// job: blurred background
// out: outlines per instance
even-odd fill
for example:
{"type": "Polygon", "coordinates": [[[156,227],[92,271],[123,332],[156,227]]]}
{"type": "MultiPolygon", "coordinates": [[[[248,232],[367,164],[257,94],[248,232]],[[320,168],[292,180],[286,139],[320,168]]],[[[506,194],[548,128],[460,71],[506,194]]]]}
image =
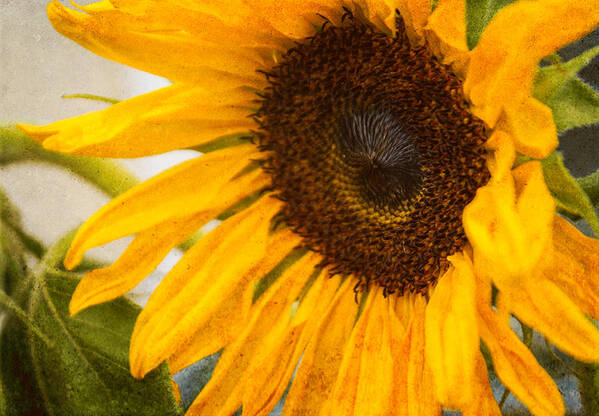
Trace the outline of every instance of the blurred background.
{"type": "MultiPolygon", "coordinates": [[[[47,0],[0,0],[0,124],[13,124],[17,122],[41,124],[106,108],[108,103],[85,99],[64,99],[62,95],[79,94],[91,94],[123,100],[168,85],[168,80],[101,58],[54,31],[46,16],[47,0]]],[[[0,187],[21,211],[25,228],[48,245],[82,222],[109,199],[93,187],[62,169],[43,164],[20,163],[0,168],[0,187]]],[[[190,151],[178,151],[163,155],[119,161],[142,180],[199,153],[190,151]]],[[[114,259],[124,248],[128,241],[120,241],[95,250],[92,255],[103,260],[114,259]]],[[[155,274],[162,275],[169,269],[178,256],[175,252],[159,268],[155,274]]],[[[78,4],[91,4],[93,0],[81,0],[78,4]]],[[[146,285],[140,291],[148,292],[146,285]]],[[[139,299],[143,302],[143,293],[139,299]]]]}

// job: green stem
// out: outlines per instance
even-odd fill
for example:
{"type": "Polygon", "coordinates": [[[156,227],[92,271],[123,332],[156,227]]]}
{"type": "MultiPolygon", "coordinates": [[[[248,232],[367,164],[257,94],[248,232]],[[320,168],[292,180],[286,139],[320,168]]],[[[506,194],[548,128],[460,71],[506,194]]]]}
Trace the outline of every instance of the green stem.
{"type": "Polygon", "coordinates": [[[5,224],[8,228],[14,232],[19,240],[31,254],[40,259],[44,254],[46,250],[45,246],[39,240],[32,236],[27,233],[19,227],[9,223],[5,224]]]}
{"type": "Polygon", "coordinates": [[[504,391],[498,404],[499,408],[502,410],[505,403],[505,402],[510,395],[510,391],[506,388],[508,387],[504,387],[504,391]]]}
{"type": "Polygon", "coordinates": [[[579,375],[578,383],[581,399],[583,411],[583,414],[594,415],[599,414],[599,368],[597,365],[577,362],[576,367],[579,375]]]}
{"type": "Polygon", "coordinates": [[[111,104],[116,104],[120,102],[121,102],[121,100],[92,94],[87,94],[77,93],[79,94],[74,94],[62,95],[62,97],[60,98],[67,99],[71,99],[78,98],[99,101],[111,104]]]}
{"type": "Polygon", "coordinates": [[[70,246],[71,243],[79,227],[77,227],[64,235],[56,242],[48,248],[45,254],[35,268],[33,272],[36,278],[42,278],[48,270],[52,270],[58,268],[70,246]]]}
{"type": "Polygon", "coordinates": [[[0,166],[18,162],[35,161],[50,163],[64,168],[84,179],[108,195],[114,197],[126,191],[138,183],[137,179],[129,172],[114,161],[103,159],[79,156],[71,156],[47,150],[14,127],[0,127],[0,166]]]}
{"type": "Polygon", "coordinates": [[[7,295],[4,291],[0,290],[0,305],[3,305],[12,315],[16,317],[32,331],[36,335],[50,348],[53,346],[51,342],[46,335],[44,335],[41,331],[28,316],[26,312],[18,306],[18,305],[11,297],[7,295]]]}

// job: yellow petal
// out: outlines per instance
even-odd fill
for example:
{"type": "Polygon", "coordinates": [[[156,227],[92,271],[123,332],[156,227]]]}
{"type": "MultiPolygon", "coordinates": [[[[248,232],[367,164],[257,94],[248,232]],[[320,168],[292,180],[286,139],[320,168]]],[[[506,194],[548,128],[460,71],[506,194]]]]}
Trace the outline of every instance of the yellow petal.
{"type": "Polygon", "coordinates": [[[284,335],[288,326],[283,323],[288,322],[292,305],[309,277],[313,272],[316,265],[321,259],[319,255],[310,252],[285,271],[256,303],[250,320],[243,331],[233,343],[227,346],[221,356],[210,381],[195,400],[188,411],[190,415],[203,415],[228,416],[235,412],[242,403],[242,398],[244,391],[244,384],[242,378],[255,354],[259,354],[263,344],[269,339],[275,339],[284,335]]]}
{"type": "Polygon", "coordinates": [[[384,297],[381,290],[373,294],[373,304],[365,334],[364,345],[361,358],[360,371],[356,395],[356,404],[354,408],[354,415],[373,415],[392,414],[395,410],[393,404],[393,381],[395,377],[393,364],[395,359],[391,343],[395,341],[392,337],[392,318],[389,305],[392,301],[390,297],[384,297]]]}
{"type": "Polygon", "coordinates": [[[255,0],[249,2],[255,15],[259,16],[268,21],[274,28],[287,37],[294,39],[302,39],[316,34],[315,26],[321,26],[325,21],[317,15],[319,14],[331,19],[336,19],[343,11],[341,7],[341,2],[333,0],[304,1],[300,2],[293,0],[255,0]]]}
{"type": "Polygon", "coordinates": [[[359,0],[355,2],[359,7],[361,12],[366,18],[370,22],[378,28],[382,32],[390,34],[395,30],[395,0],[359,0]]]}
{"type": "Polygon", "coordinates": [[[408,416],[408,368],[410,347],[409,336],[409,330],[402,324],[401,319],[397,316],[396,309],[399,297],[397,297],[388,302],[387,316],[389,336],[389,343],[392,359],[391,365],[393,377],[391,381],[391,408],[395,410],[395,415],[402,416],[408,416]]]}
{"type": "Polygon", "coordinates": [[[100,18],[108,16],[115,25],[130,27],[132,31],[148,32],[184,31],[196,38],[222,45],[242,47],[268,47],[285,50],[285,44],[290,47],[291,43],[281,34],[276,31],[269,22],[257,16],[251,6],[240,1],[234,1],[219,3],[196,2],[153,0],[143,2],[123,0],[113,0],[110,7],[99,7],[99,2],[91,6],[77,6],[81,9],[100,18]]]}
{"type": "MultiPolygon", "coordinates": [[[[534,415],[563,415],[565,411],[563,401],[559,391],[551,378],[538,363],[532,353],[519,339],[509,327],[507,320],[501,318],[491,309],[490,305],[479,303],[478,307],[479,325],[481,336],[488,347],[491,353],[495,370],[498,376],[511,392],[526,405],[534,415]]],[[[552,305],[549,300],[547,305],[552,305]]]]}
{"type": "Polygon", "coordinates": [[[394,9],[398,9],[405,24],[407,34],[411,42],[415,44],[420,44],[424,41],[423,34],[423,30],[431,12],[431,4],[430,0],[393,0],[394,5],[394,9]]]}
{"type": "Polygon", "coordinates": [[[437,395],[443,404],[453,408],[459,408],[475,399],[473,395],[472,385],[474,378],[475,358],[479,348],[479,340],[475,312],[475,285],[471,262],[462,253],[449,257],[453,267],[441,277],[435,288],[427,307],[426,314],[426,344],[425,349],[426,357],[433,371],[437,395]]]}
{"type": "Polygon", "coordinates": [[[599,361],[599,330],[591,323],[570,298],[553,283],[537,274],[523,280],[520,286],[508,291],[500,292],[506,307],[528,325],[534,328],[543,334],[555,344],[560,349],[579,360],[587,362],[599,361]]]}
{"type": "Polygon", "coordinates": [[[489,158],[487,163],[493,179],[499,183],[505,180],[510,175],[515,159],[515,148],[512,137],[505,132],[499,129],[495,129],[491,136],[485,144],[487,148],[493,151],[493,156],[489,158]]]}
{"type": "Polygon", "coordinates": [[[352,288],[354,284],[351,279],[347,279],[338,291],[327,312],[323,315],[315,334],[308,344],[291,387],[287,396],[283,412],[284,416],[304,415],[309,416],[318,415],[323,404],[330,395],[338,373],[340,364],[343,357],[344,347],[349,337],[356,318],[357,307],[352,288]]]}
{"type": "Polygon", "coordinates": [[[435,9],[428,19],[428,23],[425,28],[429,44],[436,56],[438,56],[445,65],[452,65],[455,72],[464,77],[469,58],[469,53],[466,41],[466,31],[465,0],[439,0],[435,9]]]}
{"type": "MultiPolygon", "coordinates": [[[[261,258],[258,264],[249,271],[247,275],[240,277],[239,283],[226,298],[215,301],[216,305],[211,315],[206,317],[205,321],[188,340],[170,355],[169,362],[171,370],[176,372],[221,349],[235,338],[244,328],[248,320],[254,292],[254,282],[269,272],[289,253],[301,242],[301,238],[290,230],[285,229],[278,232],[270,238],[267,244],[266,251],[269,255],[261,258]]],[[[176,292],[184,289],[168,288],[170,281],[165,280],[162,284],[165,296],[169,291],[176,292]]],[[[173,281],[174,284],[186,284],[182,281],[173,281]]]]}
{"type": "Polygon", "coordinates": [[[304,351],[305,347],[321,322],[321,317],[326,313],[340,283],[340,278],[332,278],[322,273],[302,301],[289,326],[286,334],[277,339],[265,340],[264,344],[258,357],[254,356],[244,377],[243,412],[248,416],[268,415],[282,396],[304,351]]]}
{"type": "Polygon", "coordinates": [[[108,267],[94,270],[86,274],[81,280],[71,298],[69,309],[71,316],[88,307],[113,299],[122,295],[133,288],[152,272],[170,251],[173,248],[189,236],[202,225],[211,219],[217,213],[208,211],[188,217],[170,220],[142,232],[133,240],[117,261],[108,267]]]}
{"type": "Polygon", "coordinates": [[[212,84],[229,85],[233,82],[258,87],[264,87],[264,79],[254,71],[264,66],[265,62],[258,52],[252,48],[238,48],[219,45],[194,37],[182,30],[144,31],[132,24],[132,20],[115,19],[116,13],[98,13],[88,14],[70,9],[55,1],[48,4],[48,18],[57,31],[98,55],[175,81],[188,82],[202,85],[208,82],[212,84]]]}
{"type": "Polygon", "coordinates": [[[579,38],[593,29],[599,21],[599,3],[595,1],[559,0],[544,0],[534,1],[527,0],[516,2],[500,10],[493,18],[482,34],[479,42],[471,54],[471,59],[464,87],[474,106],[475,113],[493,128],[503,109],[530,96],[539,61],[544,57],[579,38]]]}
{"type": "Polygon", "coordinates": [[[327,403],[324,414],[333,415],[380,415],[389,414],[394,410],[392,406],[393,375],[393,359],[390,341],[390,327],[388,299],[383,297],[381,289],[373,289],[368,295],[365,307],[352,332],[350,339],[346,345],[336,382],[332,394],[327,403]]]}
{"type": "Polygon", "coordinates": [[[586,237],[577,229],[565,219],[556,215],[554,221],[554,239],[553,262],[544,272],[544,276],[555,284],[580,306],[583,311],[595,319],[599,319],[599,242],[595,239],[586,237]]]}
{"type": "Polygon", "coordinates": [[[547,106],[534,98],[524,96],[521,100],[517,100],[511,103],[504,108],[504,117],[505,123],[501,123],[514,139],[516,150],[521,153],[532,157],[541,159],[546,157],[557,148],[558,143],[557,130],[553,117],[552,110],[547,106]]]}
{"type": "Polygon", "coordinates": [[[441,415],[442,410],[434,385],[434,376],[429,359],[425,354],[426,334],[426,330],[425,326],[427,305],[423,296],[416,295],[414,302],[414,309],[409,331],[406,338],[407,344],[408,360],[407,385],[408,409],[408,415],[437,416],[441,415]]]}
{"type": "Polygon", "coordinates": [[[217,93],[182,85],[174,85],[129,99],[111,106],[106,109],[59,121],[42,126],[18,125],[33,139],[43,143],[45,148],[59,152],[100,157],[117,157],[122,158],[146,156],[203,144],[222,136],[243,133],[257,126],[248,116],[251,112],[248,108],[253,97],[252,93],[245,89],[222,90],[217,93]]]}
{"type": "Polygon", "coordinates": [[[464,228],[474,251],[474,259],[482,258],[493,272],[493,279],[500,289],[508,287],[520,276],[529,274],[537,265],[551,241],[551,225],[554,213],[554,202],[545,184],[540,163],[536,162],[529,162],[513,170],[514,180],[508,177],[498,182],[490,184],[479,189],[475,198],[465,209],[463,218],[464,228]]]}
{"type": "Polygon", "coordinates": [[[142,377],[183,346],[208,321],[220,304],[240,287],[246,288],[248,279],[259,278],[251,273],[266,254],[269,238],[270,220],[280,208],[280,203],[266,196],[240,214],[230,218],[198,242],[165,277],[150,298],[147,304],[138,317],[131,340],[130,362],[132,375],[142,377]],[[235,261],[230,260],[233,252],[235,261]]]}
{"type": "MultiPolygon", "coordinates": [[[[219,207],[229,202],[218,193],[227,190],[227,183],[249,163],[249,158],[257,152],[256,146],[248,144],[210,153],[178,165],[156,176],[115,198],[89,218],[79,229],[65,258],[65,266],[72,268],[79,263],[84,252],[92,248],[128,235],[134,234],[166,221],[170,218],[176,218],[219,207]]],[[[234,185],[231,189],[236,189],[234,185]]]]}
{"type": "Polygon", "coordinates": [[[502,414],[497,402],[494,397],[491,387],[485,361],[480,351],[477,355],[475,371],[475,380],[473,384],[474,396],[477,400],[461,410],[464,416],[501,416],[502,414]]]}

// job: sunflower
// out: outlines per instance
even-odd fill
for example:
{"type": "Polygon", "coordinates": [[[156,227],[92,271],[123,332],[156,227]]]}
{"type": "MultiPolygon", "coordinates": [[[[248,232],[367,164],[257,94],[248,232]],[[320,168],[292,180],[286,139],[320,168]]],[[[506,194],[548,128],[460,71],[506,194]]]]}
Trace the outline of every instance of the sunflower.
{"type": "Polygon", "coordinates": [[[42,126],[21,126],[30,136],[55,151],[104,157],[136,157],[193,147],[206,153],[164,172],[109,202],[82,225],[64,261],[68,269],[76,266],[86,250],[128,235],[136,236],[115,264],[86,274],[71,299],[71,314],[126,293],[147,276],[168,252],[213,218],[223,221],[188,250],[157,287],[138,318],[130,344],[130,373],[140,378],[167,359],[174,373],[215,352],[223,351],[211,379],[187,411],[193,415],[230,415],[241,407],[244,415],[267,415],[288,388],[283,415],[439,415],[442,408],[460,409],[466,414],[501,414],[491,390],[480,343],[487,345],[498,378],[536,415],[563,415],[565,411],[559,389],[508,324],[512,314],[544,335],[563,351],[584,362],[599,361],[599,333],[586,315],[599,319],[599,245],[557,214],[538,159],[514,167],[517,152],[535,159],[545,158],[557,147],[557,133],[551,110],[531,95],[539,60],[592,30],[599,21],[599,4],[595,1],[555,0],[519,0],[496,13],[471,51],[466,45],[465,0],[439,0],[433,11],[429,0],[313,0],[299,3],[292,0],[105,0],[74,10],[52,1],[47,8],[52,25],[61,33],[99,55],[173,80],[172,85],[96,112],[42,126]]]}

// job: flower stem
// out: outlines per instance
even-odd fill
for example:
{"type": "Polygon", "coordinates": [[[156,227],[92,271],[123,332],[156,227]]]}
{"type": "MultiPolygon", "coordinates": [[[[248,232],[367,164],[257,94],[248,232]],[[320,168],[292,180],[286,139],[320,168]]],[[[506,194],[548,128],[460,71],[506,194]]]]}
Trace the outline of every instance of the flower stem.
{"type": "Polygon", "coordinates": [[[81,93],[76,93],[78,94],[68,94],[62,95],[62,97],[60,98],[67,99],[72,99],[76,98],[85,99],[104,102],[111,104],[115,104],[121,102],[121,100],[97,95],[81,93]]]}
{"type": "Polygon", "coordinates": [[[15,163],[30,161],[49,163],[66,169],[89,182],[108,195],[114,197],[122,193],[138,183],[137,179],[125,169],[112,160],[78,156],[72,156],[46,150],[17,129],[12,127],[0,127],[0,166],[15,163]]]}

